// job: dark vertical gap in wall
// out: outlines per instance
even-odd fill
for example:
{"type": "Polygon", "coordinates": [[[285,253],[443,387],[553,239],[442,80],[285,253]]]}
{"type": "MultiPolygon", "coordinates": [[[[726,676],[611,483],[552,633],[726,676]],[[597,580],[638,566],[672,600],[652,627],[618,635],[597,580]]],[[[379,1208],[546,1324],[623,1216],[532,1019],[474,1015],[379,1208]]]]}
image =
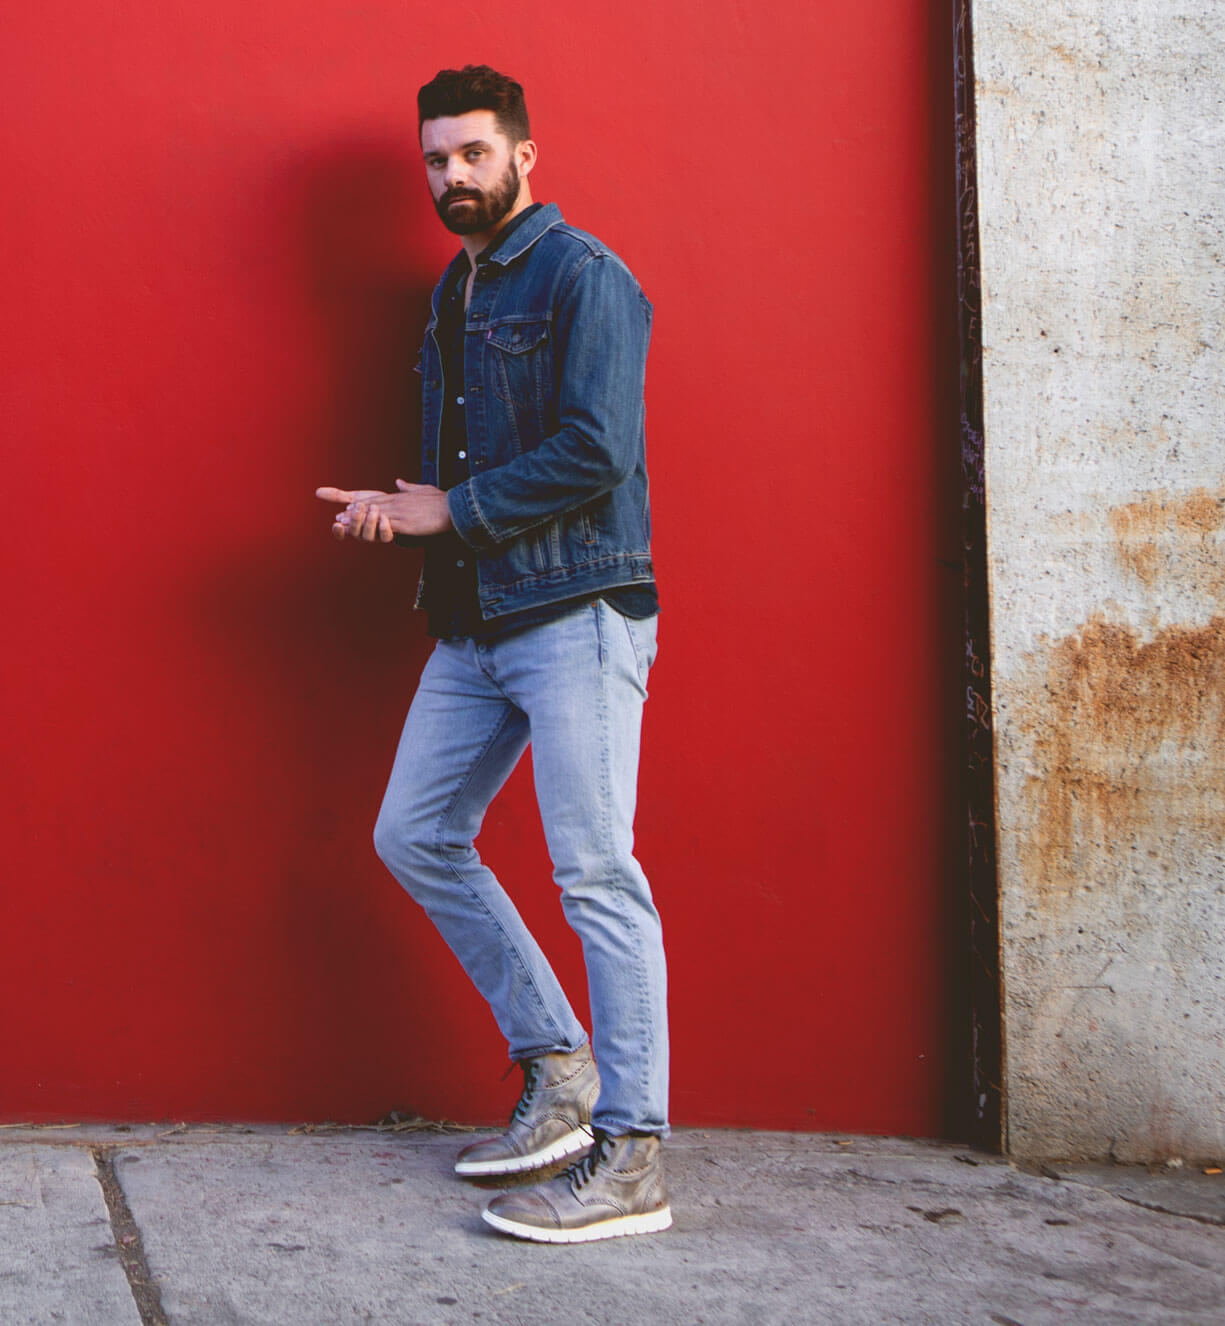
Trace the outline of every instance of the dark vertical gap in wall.
{"type": "Polygon", "coordinates": [[[960,420],[964,562],[967,801],[971,1015],[972,1019],[973,1141],[997,1151],[1001,1146],[1003,1033],[1001,1011],[997,879],[984,462],[981,297],[971,0],[953,0],[955,53],[954,76],[958,234],[957,273],[960,346],[960,420]]]}

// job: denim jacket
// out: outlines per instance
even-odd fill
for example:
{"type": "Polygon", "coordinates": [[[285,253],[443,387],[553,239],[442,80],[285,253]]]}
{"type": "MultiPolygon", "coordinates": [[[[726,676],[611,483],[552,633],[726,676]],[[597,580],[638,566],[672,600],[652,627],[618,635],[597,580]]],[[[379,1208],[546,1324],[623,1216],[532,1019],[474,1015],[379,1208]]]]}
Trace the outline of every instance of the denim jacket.
{"type": "MultiPolygon", "coordinates": [[[[547,204],[525,220],[491,255],[477,259],[464,340],[465,403],[470,477],[447,493],[452,522],[461,537],[478,552],[479,607],[487,619],[621,586],[652,581],[643,391],[652,309],[626,265],[597,239],[566,224],[556,204],[547,204]]],[[[422,483],[437,484],[443,365],[435,332],[442,289],[468,257],[459,253],[435,289],[419,367],[423,377],[422,483]]]]}

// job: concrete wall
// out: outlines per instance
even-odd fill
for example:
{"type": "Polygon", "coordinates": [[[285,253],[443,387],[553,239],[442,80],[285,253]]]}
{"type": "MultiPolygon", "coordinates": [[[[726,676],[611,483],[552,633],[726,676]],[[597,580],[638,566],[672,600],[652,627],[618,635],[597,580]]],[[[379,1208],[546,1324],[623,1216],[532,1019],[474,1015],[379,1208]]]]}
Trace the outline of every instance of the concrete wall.
{"type": "Polygon", "coordinates": [[[1006,1145],[1013,1154],[1145,1160],[1219,1158],[1225,1151],[1225,381],[1222,368],[1225,28],[1213,0],[979,1],[974,8],[984,313],[984,367],[1006,1047],[1006,1145]]]}

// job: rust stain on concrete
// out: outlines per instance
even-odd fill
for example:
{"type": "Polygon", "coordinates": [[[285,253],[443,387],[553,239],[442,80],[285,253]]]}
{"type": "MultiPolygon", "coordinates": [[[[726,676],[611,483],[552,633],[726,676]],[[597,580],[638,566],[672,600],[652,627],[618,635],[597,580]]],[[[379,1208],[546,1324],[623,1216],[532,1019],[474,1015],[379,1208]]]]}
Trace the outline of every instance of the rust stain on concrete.
{"type": "Polygon", "coordinates": [[[1219,851],[1225,840],[1225,617],[1216,617],[1202,628],[1170,626],[1145,643],[1133,629],[1096,618],[1074,635],[1031,657],[1028,676],[1006,687],[1010,717],[1029,770],[1025,785],[1028,813],[1021,835],[1022,869],[1037,898],[1048,903],[1082,890],[1150,876],[1157,845],[1179,839],[1219,851]]]}
{"type": "Polygon", "coordinates": [[[1225,561],[1218,541],[1213,537],[1225,523],[1225,490],[1199,489],[1176,498],[1161,492],[1148,493],[1138,501],[1112,508],[1108,515],[1117,553],[1124,566],[1148,587],[1164,576],[1174,576],[1215,597],[1225,594],[1225,561]]]}
{"type": "Polygon", "coordinates": [[[1053,56],[1070,68],[1077,70],[1090,69],[1097,70],[1102,68],[1101,60],[1095,57],[1089,52],[1082,50],[1073,50],[1063,43],[1055,42],[1046,46],[1046,50],[1053,56]]]}
{"type": "Polygon", "coordinates": [[[977,79],[975,87],[976,95],[979,99],[992,96],[1004,99],[1009,99],[1017,95],[1017,88],[1015,82],[1003,79],[977,79]]]}

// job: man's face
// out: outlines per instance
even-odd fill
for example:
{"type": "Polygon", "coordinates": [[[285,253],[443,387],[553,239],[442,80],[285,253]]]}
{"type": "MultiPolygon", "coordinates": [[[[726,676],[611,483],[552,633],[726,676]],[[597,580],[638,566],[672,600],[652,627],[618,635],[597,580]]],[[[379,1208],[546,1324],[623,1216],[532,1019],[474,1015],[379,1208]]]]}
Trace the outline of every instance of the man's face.
{"type": "Polygon", "coordinates": [[[421,129],[422,147],[430,189],[440,218],[452,232],[464,236],[494,230],[514,208],[532,158],[528,142],[513,145],[499,128],[493,111],[479,110],[452,117],[441,117],[425,121],[421,129]]]}

